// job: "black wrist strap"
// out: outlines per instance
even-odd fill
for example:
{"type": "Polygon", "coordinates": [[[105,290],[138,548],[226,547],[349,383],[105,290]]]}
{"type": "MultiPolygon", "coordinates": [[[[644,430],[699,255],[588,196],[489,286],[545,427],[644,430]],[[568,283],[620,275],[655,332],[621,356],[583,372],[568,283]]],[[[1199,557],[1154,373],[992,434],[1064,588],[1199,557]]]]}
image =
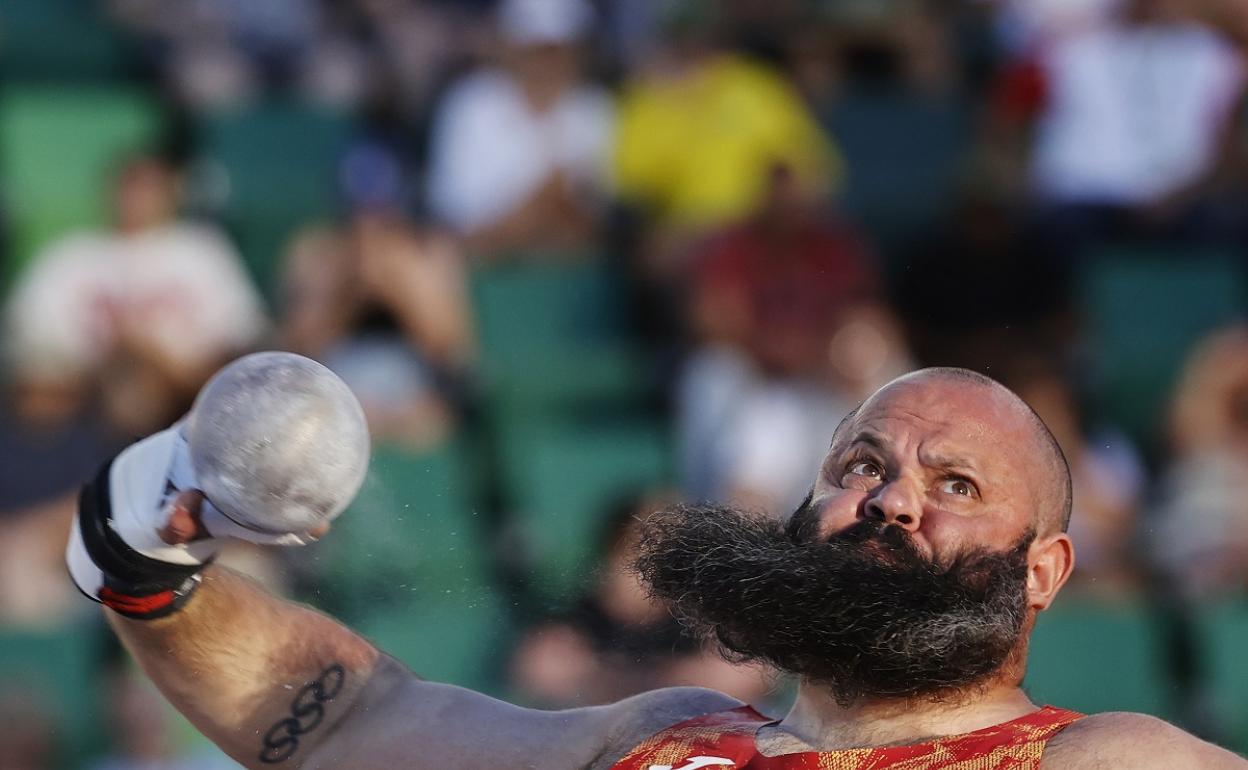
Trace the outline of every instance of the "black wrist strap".
{"type": "Polygon", "coordinates": [[[111,460],[102,467],[93,480],[84,485],[79,498],[78,524],[85,549],[92,560],[104,575],[104,584],[97,597],[105,605],[125,616],[138,619],[152,619],[168,615],[180,608],[200,584],[199,574],[208,563],[193,565],[173,564],[148,557],[129,546],[114,529],[111,504],[110,473],[112,464],[111,460]]]}

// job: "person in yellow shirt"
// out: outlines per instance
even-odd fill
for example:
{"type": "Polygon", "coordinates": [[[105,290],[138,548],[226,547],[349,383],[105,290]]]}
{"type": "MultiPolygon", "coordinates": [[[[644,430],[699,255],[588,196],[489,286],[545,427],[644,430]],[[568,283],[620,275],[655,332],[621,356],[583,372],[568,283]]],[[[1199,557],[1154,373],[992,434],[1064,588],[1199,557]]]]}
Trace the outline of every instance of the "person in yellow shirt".
{"type": "Polygon", "coordinates": [[[656,71],[627,86],[621,99],[614,155],[615,180],[621,197],[651,214],[660,227],[698,232],[737,220],[753,212],[765,194],[772,171],[779,165],[794,170],[802,184],[817,189],[829,188],[840,171],[840,160],[795,88],[784,76],[767,65],[687,39],[680,39],[658,62],[656,71]]]}

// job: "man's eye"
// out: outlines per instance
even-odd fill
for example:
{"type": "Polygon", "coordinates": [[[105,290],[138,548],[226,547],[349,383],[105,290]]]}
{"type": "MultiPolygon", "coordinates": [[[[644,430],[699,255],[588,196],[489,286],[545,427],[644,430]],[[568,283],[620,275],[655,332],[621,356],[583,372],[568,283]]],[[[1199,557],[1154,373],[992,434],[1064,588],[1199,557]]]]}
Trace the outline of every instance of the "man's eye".
{"type": "Polygon", "coordinates": [[[955,479],[945,480],[940,487],[940,491],[950,494],[962,496],[972,497],[976,496],[976,489],[973,484],[963,479],[955,479]]]}
{"type": "Polygon", "coordinates": [[[882,477],[883,473],[882,469],[875,463],[871,461],[859,461],[851,463],[848,469],[849,473],[870,478],[878,479],[882,477]]]}

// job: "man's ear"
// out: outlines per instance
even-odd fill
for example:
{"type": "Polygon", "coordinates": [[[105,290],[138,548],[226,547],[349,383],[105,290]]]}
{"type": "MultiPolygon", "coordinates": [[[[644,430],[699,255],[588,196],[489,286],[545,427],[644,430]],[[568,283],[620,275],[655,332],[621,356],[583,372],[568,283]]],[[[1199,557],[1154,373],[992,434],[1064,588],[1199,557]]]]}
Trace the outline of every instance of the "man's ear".
{"type": "Polygon", "coordinates": [[[1028,605],[1035,610],[1043,610],[1049,607],[1073,570],[1075,559],[1073,544],[1066,532],[1036,539],[1028,551],[1028,570],[1027,581],[1028,605]]]}

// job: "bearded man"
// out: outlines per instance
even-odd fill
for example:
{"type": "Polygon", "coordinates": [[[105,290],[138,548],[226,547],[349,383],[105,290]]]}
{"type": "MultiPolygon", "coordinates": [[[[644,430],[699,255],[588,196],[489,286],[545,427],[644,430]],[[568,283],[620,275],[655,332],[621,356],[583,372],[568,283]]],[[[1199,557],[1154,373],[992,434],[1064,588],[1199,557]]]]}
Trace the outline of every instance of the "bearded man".
{"type": "MultiPolygon", "coordinates": [[[[678,507],[647,521],[636,568],[657,596],[737,658],[765,661],[801,680],[797,701],[786,717],[775,722],[720,693],[693,688],[654,690],[608,706],[549,712],[519,708],[464,689],[426,682],[329,617],[277,599],[219,566],[202,569],[197,589],[171,604],[109,594],[109,621],[164,694],[201,730],[246,767],[380,768],[696,770],[700,768],[899,770],[1030,768],[1248,768],[1248,762],[1152,717],[1121,712],[1086,716],[1032,703],[1021,689],[1030,630],[1071,574],[1075,555],[1065,530],[1071,507],[1069,470],[1048,429],[1018,397],[994,381],[963,369],[928,369],[901,378],[881,388],[843,421],[806,502],[787,522],[775,522],[724,507],[678,507]]],[[[203,495],[185,488],[156,520],[165,542],[188,543],[206,536],[195,514],[203,495]]],[[[105,473],[83,496],[82,519],[107,519],[138,497],[111,494],[105,473]]],[[[152,567],[114,538],[107,553],[95,547],[96,563],[123,564],[133,583],[152,567]]],[[[133,456],[123,453],[114,464],[131,481],[139,477],[133,456]]],[[[149,473],[154,488],[167,484],[159,470],[149,473]]]]}

